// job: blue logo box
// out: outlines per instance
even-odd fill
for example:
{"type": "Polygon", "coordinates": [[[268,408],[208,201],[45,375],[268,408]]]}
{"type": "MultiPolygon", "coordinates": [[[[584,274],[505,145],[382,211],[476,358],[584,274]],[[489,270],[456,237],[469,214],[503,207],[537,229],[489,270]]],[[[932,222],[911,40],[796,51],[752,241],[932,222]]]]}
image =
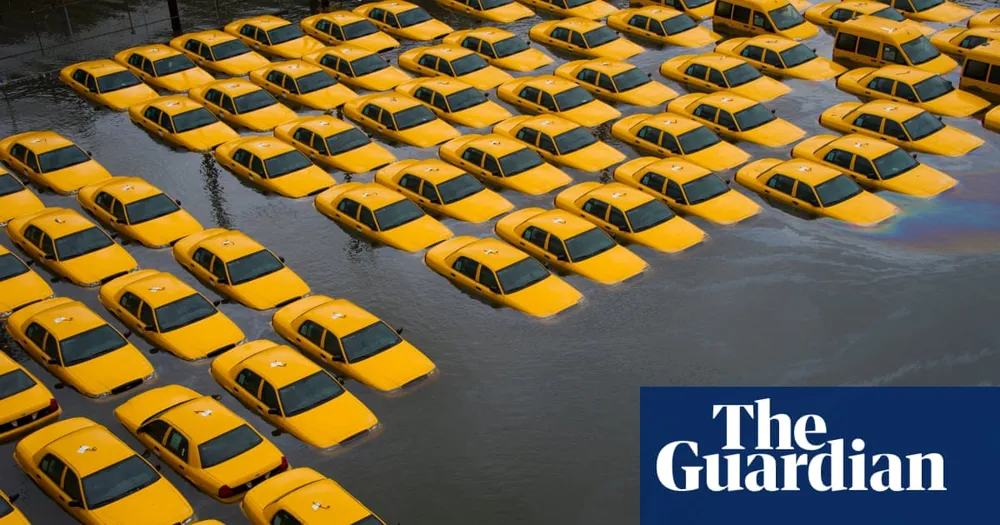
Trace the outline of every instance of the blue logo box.
{"type": "Polygon", "coordinates": [[[643,387],[640,396],[640,525],[701,525],[746,523],[862,525],[1000,523],[1000,414],[1000,388],[948,388],[831,387],[827,388],[643,387]]]}

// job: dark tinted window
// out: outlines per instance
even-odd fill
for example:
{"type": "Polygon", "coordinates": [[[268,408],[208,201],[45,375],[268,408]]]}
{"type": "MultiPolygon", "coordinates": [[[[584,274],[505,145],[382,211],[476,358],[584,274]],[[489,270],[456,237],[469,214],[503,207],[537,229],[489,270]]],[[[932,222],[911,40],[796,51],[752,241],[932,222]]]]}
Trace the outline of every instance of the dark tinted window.
{"type": "Polygon", "coordinates": [[[82,150],[78,147],[74,145],[70,145],[41,154],[38,158],[39,165],[41,173],[46,173],[62,169],[89,161],[90,157],[82,150]]]}
{"type": "Polygon", "coordinates": [[[342,26],[343,35],[345,40],[350,40],[376,33],[378,29],[370,22],[366,20],[362,20],[342,26]]]}
{"type": "Polygon", "coordinates": [[[678,137],[681,148],[685,154],[695,153],[720,142],[720,139],[708,129],[700,125],[699,127],[682,134],[678,137]]]}
{"type": "Polygon", "coordinates": [[[578,127],[557,135],[555,139],[560,155],[565,155],[588,146],[597,142],[595,137],[581,127],[578,127]]]}
{"type": "Polygon", "coordinates": [[[717,175],[709,174],[684,184],[683,188],[689,204],[694,205],[708,200],[728,192],[729,188],[717,175]]]}
{"type": "Polygon", "coordinates": [[[730,3],[722,0],[718,0],[716,4],[714,12],[715,15],[726,18],[730,18],[732,13],[733,7],[734,6],[730,3]]]}
{"type": "Polygon", "coordinates": [[[456,77],[457,76],[463,76],[487,67],[488,63],[480,56],[476,54],[470,54],[451,61],[450,63],[456,77]]]}
{"type": "Polygon", "coordinates": [[[815,206],[820,206],[811,187],[807,184],[800,181],[796,187],[795,194],[795,198],[806,202],[815,206]]]}
{"type": "Polygon", "coordinates": [[[928,136],[944,128],[944,124],[939,120],[927,112],[923,112],[905,121],[903,125],[910,136],[910,140],[916,141],[928,136]]]}
{"type": "Polygon", "coordinates": [[[910,60],[912,64],[917,65],[927,62],[939,56],[940,52],[933,46],[927,38],[922,35],[910,41],[902,44],[903,51],[910,60]]]}
{"type": "Polygon", "coordinates": [[[326,138],[326,144],[329,150],[329,155],[338,155],[355,149],[365,145],[371,142],[370,138],[358,129],[354,128],[326,138]]]}
{"type": "Polygon", "coordinates": [[[397,130],[404,130],[413,128],[431,121],[435,120],[436,118],[433,112],[425,106],[421,105],[406,109],[394,114],[397,130]]]}
{"type": "Polygon", "coordinates": [[[593,96],[581,87],[577,86],[555,95],[555,100],[559,111],[564,111],[581,106],[594,100],[593,96]]]}
{"type": "Polygon", "coordinates": [[[729,69],[724,72],[724,76],[728,81],[730,87],[737,87],[757,79],[762,76],[759,71],[748,63],[744,63],[729,69]]]}
{"type": "Polygon", "coordinates": [[[775,116],[766,108],[760,104],[756,104],[736,113],[735,117],[739,125],[741,131],[747,131],[768,123],[775,120],[775,116]]]}
{"type": "Polygon", "coordinates": [[[201,444],[198,448],[202,468],[208,468],[222,463],[258,446],[262,441],[261,437],[245,424],[201,444]]]}
{"type": "Polygon", "coordinates": [[[176,73],[194,68],[195,66],[187,56],[182,54],[179,54],[174,56],[165,58],[158,60],[153,63],[157,76],[163,76],[176,73]]]}
{"type": "Polygon", "coordinates": [[[751,10],[744,6],[734,4],[732,11],[732,20],[742,23],[749,23],[751,15],[751,10]]]}
{"type": "Polygon", "coordinates": [[[159,474],[136,454],[124,460],[83,478],[83,489],[88,509],[93,510],[104,506],[133,493],[137,492],[161,479],[159,474]]]}
{"type": "Polygon", "coordinates": [[[525,148],[520,150],[510,153],[500,158],[499,161],[505,176],[510,177],[536,167],[542,165],[544,161],[537,153],[529,149],[525,148]]]}
{"type": "Polygon", "coordinates": [[[0,197],[24,190],[24,186],[13,176],[8,174],[0,174],[0,197]]]}
{"type": "Polygon", "coordinates": [[[397,17],[399,22],[399,26],[404,28],[431,20],[430,15],[423,9],[418,7],[398,14],[397,17]]]}
{"type": "Polygon", "coordinates": [[[804,23],[805,21],[801,14],[791,4],[787,4],[779,8],[769,11],[769,15],[776,28],[780,30],[785,30],[804,23]]]}
{"type": "Polygon", "coordinates": [[[298,87],[298,92],[302,94],[308,94],[334,85],[335,81],[326,71],[317,71],[316,72],[297,78],[296,83],[298,87]]]}
{"type": "Polygon", "coordinates": [[[870,15],[872,16],[882,18],[898,22],[904,21],[906,19],[897,10],[891,7],[887,7],[870,15]]]}
{"type": "Polygon", "coordinates": [[[837,35],[835,46],[837,48],[845,51],[854,52],[856,48],[858,37],[847,33],[842,32],[837,35]]]}
{"type": "Polygon", "coordinates": [[[201,320],[215,314],[217,309],[202,296],[196,293],[189,296],[156,308],[155,315],[159,325],[159,332],[167,332],[201,320]]]}
{"type": "Polygon", "coordinates": [[[0,399],[5,399],[19,393],[34,387],[35,383],[25,372],[19,369],[15,369],[0,376],[0,399]]]}
{"type": "Polygon", "coordinates": [[[402,340],[397,334],[382,321],[378,321],[341,339],[342,346],[349,362],[354,363],[368,358],[399,344],[402,340]]]}
{"type": "Polygon", "coordinates": [[[816,54],[809,48],[804,45],[800,44],[779,53],[786,67],[791,68],[810,61],[817,58],[816,54]]]}
{"type": "Polygon", "coordinates": [[[242,257],[228,263],[227,265],[232,285],[236,285],[256,279],[280,270],[285,266],[268,250],[261,250],[259,251],[242,257]]]}
{"type": "Polygon", "coordinates": [[[457,177],[442,183],[437,186],[443,204],[449,204],[468,197],[485,189],[480,181],[467,173],[465,173],[457,177]]]}
{"type": "Polygon", "coordinates": [[[424,216],[423,211],[408,199],[403,199],[374,211],[381,231],[386,231],[395,228],[424,216]]]}
{"type": "Polygon", "coordinates": [[[668,35],[674,35],[694,28],[697,24],[688,16],[683,14],[666,20],[662,22],[663,27],[668,35]]]}
{"type": "Polygon", "coordinates": [[[341,395],[344,391],[343,387],[324,371],[318,371],[313,374],[280,389],[278,394],[286,417],[291,417],[321,405],[341,395]]]}
{"type": "Polygon", "coordinates": [[[835,164],[846,169],[850,168],[853,156],[851,153],[838,149],[834,149],[827,153],[824,158],[825,161],[835,164]]]}
{"type": "Polygon", "coordinates": [[[181,133],[213,124],[218,121],[216,117],[205,108],[199,108],[189,111],[173,116],[173,122],[176,133],[181,133]]]}
{"type": "Polygon", "coordinates": [[[902,140],[906,140],[906,135],[899,123],[891,119],[886,119],[885,122],[883,132],[885,135],[902,140]]]}
{"type": "Polygon", "coordinates": [[[261,89],[235,97],[235,105],[238,113],[242,114],[255,111],[278,103],[272,95],[262,89],[261,89]]]}
{"type": "Polygon", "coordinates": [[[617,244],[602,230],[596,227],[565,240],[566,247],[573,262],[581,262],[613,248],[617,244]]]}
{"type": "Polygon", "coordinates": [[[916,167],[920,164],[904,151],[898,148],[888,153],[875,159],[874,163],[877,170],[882,179],[887,180],[904,173],[916,167]]]}
{"type": "Polygon", "coordinates": [[[273,29],[267,32],[267,35],[272,45],[276,45],[302,37],[304,34],[298,26],[294,24],[289,24],[273,29]]]}
{"type": "Polygon", "coordinates": [[[626,213],[633,232],[641,232],[667,221],[674,217],[673,212],[659,201],[652,200],[627,212],[626,213]]]}
{"type": "Polygon", "coordinates": [[[819,185],[815,188],[820,200],[824,206],[829,207],[844,201],[862,192],[862,190],[854,181],[843,175],[838,175],[832,179],[819,185]]]}
{"type": "Polygon", "coordinates": [[[140,224],[175,212],[180,209],[173,200],[161,193],[129,204],[126,206],[129,222],[131,225],[140,224]]]}
{"type": "Polygon", "coordinates": [[[312,165],[311,161],[303,154],[299,150],[292,149],[292,150],[270,158],[264,161],[266,168],[268,178],[274,179],[282,176],[308,168],[312,165]]]}
{"type": "Polygon", "coordinates": [[[63,261],[75,258],[105,248],[114,244],[112,240],[101,230],[95,227],[92,227],[57,239],[55,243],[56,250],[60,260],[63,261]]]}
{"type": "Polygon", "coordinates": [[[485,103],[487,100],[481,91],[470,87],[447,96],[447,101],[451,112],[459,111],[485,103]]]}
{"type": "Polygon", "coordinates": [[[878,41],[869,39],[862,37],[859,42],[857,50],[857,53],[874,58],[878,56],[879,43],[878,41]]]}
{"type": "Polygon", "coordinates": [[[987,72],[990,66],[986,63],[970,59],[967,59],[964,66],[962,75],[971,79],[985,81],[987,78],[987,72]]]}
{"type": "Polygon", "coordinates": [[[0,255],[0,281],[8,279],[28,272],[28,267],[23,264],[17,257],[10,253],[0,255]]]}
{"type": "Polygon", "coordinates": [[[127,342],[118,332],[108,325],[104,325],[64,339],[59,342],[64,366],[71,366],[94,358],[125,346],[127,342]]]}
{"type": "Polygon", "coordinates": [[[776,190],[786,194],[791,195],[795,181],[789,177],[779,174],[774,174],[768,181],[766,185],[776,190]]]}
{"type": "MultiPolygon", "coordinates": [[[[952,83],[940,76],[936,75],[928,78],[918,83],[914,86],[917,94],[921,101],[928,101],[936,99],[945,94],[949,93],[955,89],[952,83]]],[[[897,89],[897,94],[905,84],[901,83],[897,89]]],[[[994,70],[1000,71],[1000,66],[994,70]]]]}
{"type": "Polygon", "coordinates": [[[549,273],[544,267],[533,258],[528,257],[518,262],[510,265],[498,271],[497,275],[504,293],[511,294],[521,290],[548,277],[549,273]]]}
{"type": "Polygon", "coordinates": [[[97,78],[97,85],[101,93],[107,93],[134,86],[140,84],[140,80],[131,72],[127,70],[117,72],[97,78]]]}
{"type": "Polygon", "coordinates": [[[594,48],[613,41],[619,38],[618,34],[613,30],[606,26],[603,26],[584,33],[584,37],[589,48],[594,48]]]}
{"type": "Polygon", "coordinates": [[[853,123],[854,125],[876,132],[880,132],[882,120],[882,118],[875,115],[867,114],[862,114],[855,119],[853,123]]]}
{"type": "Polygon", "coordinates": [[[250,52],[250,50],[241,40],[235,39],[230,41],[218,44],[211,47],[211,51],[216,61],[219,61],[245,54],[250,52]]]}

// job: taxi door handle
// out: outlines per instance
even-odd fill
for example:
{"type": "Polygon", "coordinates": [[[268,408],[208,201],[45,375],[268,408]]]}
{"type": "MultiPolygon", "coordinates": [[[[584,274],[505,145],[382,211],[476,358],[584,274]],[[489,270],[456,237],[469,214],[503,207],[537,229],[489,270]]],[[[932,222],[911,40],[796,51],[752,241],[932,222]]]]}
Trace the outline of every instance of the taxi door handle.
{"type": "Polygon", "coordinates": [[[178,470],[182,472],[186,471],[186,467],[182,465],[178,465],[178,470]]]}
{"type": "Polygon", "coordinates": [[[769,194],[771,193],[770,190],[765,189],[764,191],[763,189],[764,193],[769,194]]]}
{"type": "Polygon", "coordinates": [[[867,94],[871,94],[871,91],[869,90],[865,90],[866,95],[867,94]]]}
{"type": "Polygon", "coordinates": [[[851,130],[857,132],[858,130],[857,128],[853,127],[851,127],[851,130]]]}

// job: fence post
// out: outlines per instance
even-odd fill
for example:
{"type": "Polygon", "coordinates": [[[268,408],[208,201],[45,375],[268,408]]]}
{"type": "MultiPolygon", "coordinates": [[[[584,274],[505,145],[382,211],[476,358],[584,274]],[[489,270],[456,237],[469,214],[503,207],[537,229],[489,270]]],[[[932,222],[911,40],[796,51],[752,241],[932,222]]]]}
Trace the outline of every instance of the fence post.
{"type": "Polygon", "coordinates": [[[173,34],[176,36],[183,34],[177,0],[167,0],[168,8],[173,34]]]}
{"type": "Polygon", "coordinates": [[[135,31],[132,18],[131,15],[129,1],[125,0],[125,7],[128,19],[130,26],[130,30],[131,34],[135,35],[135,31]]]}

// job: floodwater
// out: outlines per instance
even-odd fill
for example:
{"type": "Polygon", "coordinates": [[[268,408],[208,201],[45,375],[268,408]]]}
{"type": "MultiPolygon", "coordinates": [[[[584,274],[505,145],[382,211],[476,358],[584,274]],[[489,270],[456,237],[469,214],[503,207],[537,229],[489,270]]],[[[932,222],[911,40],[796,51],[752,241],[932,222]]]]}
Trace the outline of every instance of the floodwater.
{"type": "MultiPolygon", "coordinates": [[[[958,187],[930,202],[885,193],[904,213],[880,230],[859,230],[824,220],[805,220],[768,205],[760,216],[730,228],[694,221],[711,235],[708,242],[676,257],[634,248],[652,267],[643,277],[609,288],[572,276],[567,279],[587,297],[582,304],[551,320],[539,321],[510,310],[496,309],[465,295],[424,266],[422,257],[356,240],[314,210],[311,201],[261,195],[201,154],[170,150],[130,124],[126,115],[96,110],[51,77],[9,85],[0,106],[0,136],[36,129],[54,129],[77,141],[115,174],[141,176],[172,194],[205,225],[242,229],[282,256],[319,293],[349,298],[384,317],[439,365],[441,376],[401,397],[386,398],[349,381],[347,386],[377,414],[384,427],[378,435],[337,454],[321,455],[288,435],[272,438],[295,466],[311,466],[338,481],[389,523],[506,525],[511,523],[624,524],[638,522],[638,398],[641,385],[988,385],[1000,379],[997,314],[1000,310],[1000,138],[972,118],[944,120],[988,140],[984,146],[960,159],[922,155],[920,159],[957,177],[958,187]]],[[[72,6],[76,39],[122,28],[123,32],[35,55],[0,61],[0,73],[8,79],[86,59],[108,56],[125,47],[169,38],[164,4],[130,1],[133,24],[158,21],[131,34],[122,1],[72,6]]],[[[852,98],[832,84],[788,80],[793,92],[767,105],[811,134],[828,133],[816,122],[822,109],[852,98]]],[[[309,13],[307,2],[245,2],[216,9],[214,1],[181,0],[184,30],[217,26],[234,18],[281,8],[295,21],[309,13]]],[[[0,490],[22,493],[18,504],[33,521],[54,525],[71,521],[13,465],[12,444],[0,445],[0,490]]],[[[207,362],[188,364],[162,353],[148,356],[160,374],[154,386],[179,383],[207,394],[222,392],[209,375],[207,362]]],[[[122,397],[96,402],[65,390],[54,390],[68,417],[85,416],[104,424],[135,446],[111,413],[122,397]]],[[[243,523],[238,506],[218,504],[164,468],[165,475],[187,496],[201,517],[243,523]]],[[[7,16],[0,24],[0,57],[30,49],[38,43],[29,25],[7,16]]],[[[251,338],[279,339],[269,326],[270,315],[229,304],[222,307],[251,338]]],[[[133,245],[128,248],[144,267],[168,271],[205,290],[175,263],[168,250],[154,251],[133,245]]],[[[62,11],[39,15],[40,38],[48,45],[70,41],[62,11]]],[[[650,49],[632,61],[657,77],[658,64],[675,55],[709,50],[650,49]]],[[[58,294],[80,299],[104,315],[95,292],[60,283],[53,286],[58,294]]],[[[477,21],[422,3],[457,29],[478,25],[477,21]]],[[[445,220],[456,234],[490,235],[493,224],[472,225],[445,220]]],[[[518,207],[551,205],[551,197],[505,193],[518,207]]],[[[437,150],[393,146],[399,158],[431,158],[437,150]]],[[[741,143],[756,158],[788,156],[789,147],[773,150],[741,143]]],[[[270,428],[224,394],[223,401],[266,433],[270,428]]],[[[832,38],[823,33],[808,43],[829,58],[832,38]]],[[[78,208],[73,198],[45,195],[47,205],[78,208]]],[[[52,388],[55,380],[30,361],[27,366],[52,388]]],[[[637,153],[617,142],[603,128],[602,137],[634,158],[637,153]]],[[[537,18],[511,24],[524,37],[537,18]]],[[[576,181],[596,180],[599,174],[569,171],[576,181]]],[[[15,347],[7,350],[24,362],[26,357],[15,347]]],[[[622,106],[625,114],[644,110],[622,106]]]]}

